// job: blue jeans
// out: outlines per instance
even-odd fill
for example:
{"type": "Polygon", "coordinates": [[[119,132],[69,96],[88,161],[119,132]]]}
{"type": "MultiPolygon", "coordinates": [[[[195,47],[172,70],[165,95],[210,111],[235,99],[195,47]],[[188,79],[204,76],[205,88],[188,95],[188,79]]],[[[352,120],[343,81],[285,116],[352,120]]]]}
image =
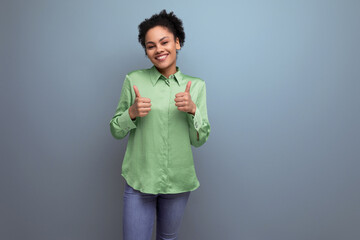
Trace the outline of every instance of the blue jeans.
{"type": "Polygon", "coordinates": [[[175,194],[146,194],[134,189],[125,182],[125,186],[123,198],[123,240],[151,240],[155,214],[157,219],[156,240],[178,240],[178,233],[186,205],[191,191],[175,194]]]}

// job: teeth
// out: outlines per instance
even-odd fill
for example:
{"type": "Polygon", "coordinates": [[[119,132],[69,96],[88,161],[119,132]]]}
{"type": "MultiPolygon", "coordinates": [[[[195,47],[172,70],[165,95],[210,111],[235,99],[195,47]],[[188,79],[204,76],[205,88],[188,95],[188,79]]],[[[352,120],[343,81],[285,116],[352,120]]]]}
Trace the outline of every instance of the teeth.
{"type": "Polygon", "coordinates": [[[156,58],[159,59],[163,59],[168,55],[163,55],[163,56],[156,58]]]}

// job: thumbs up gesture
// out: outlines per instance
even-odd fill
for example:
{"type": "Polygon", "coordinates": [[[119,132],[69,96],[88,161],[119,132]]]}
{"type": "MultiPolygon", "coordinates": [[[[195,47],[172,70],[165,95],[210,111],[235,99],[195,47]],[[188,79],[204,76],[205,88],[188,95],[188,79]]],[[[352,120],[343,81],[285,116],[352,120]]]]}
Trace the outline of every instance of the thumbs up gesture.
{"type": "Polygon", "coordinates": [[[133,86],[135,93],[136,97],[133,105],[129,108],[129,112],[130,118],[134,120],[137,117],[143,117],[147,115],[151,109],[151,101],[149,98],[141,97],[141,96],[137,87],[135,85],[133,86]]]}
{"type": "Polygon", "coordinates": [[[187,85],[186,86],[185,92],[181,92],[176,94],[175,97],[175,105],[177,106],[178,110],[189,113],[195,115],[196,107],[195,103],[193,102],[191,98],[190,91],[191,81],[188,81],[187,85]]]}

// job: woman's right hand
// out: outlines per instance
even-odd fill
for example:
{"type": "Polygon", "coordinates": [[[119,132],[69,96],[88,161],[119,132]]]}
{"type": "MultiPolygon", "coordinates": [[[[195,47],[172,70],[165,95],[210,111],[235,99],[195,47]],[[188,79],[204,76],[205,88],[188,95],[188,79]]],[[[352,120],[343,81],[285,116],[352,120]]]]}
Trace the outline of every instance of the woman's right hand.
{"type": "Polygon", "coordinates": [[[130,106],[129,111],[130,118],[134,121],[136,117],[143,117],[147,115],[151,109],[151,101],[149,98],[141,97],[138,89],[135,85],[133,86],[136,96],[136,97],[133,105],[130,106]]]}

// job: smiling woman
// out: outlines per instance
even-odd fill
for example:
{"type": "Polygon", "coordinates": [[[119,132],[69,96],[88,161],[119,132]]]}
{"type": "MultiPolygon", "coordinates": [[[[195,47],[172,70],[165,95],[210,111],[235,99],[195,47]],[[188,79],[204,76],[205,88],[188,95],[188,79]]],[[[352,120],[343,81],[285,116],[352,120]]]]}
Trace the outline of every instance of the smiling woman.
{"type": "Polygon", "coordinates": [[[122,175],[125,180],[123,215],[123,240],[143,240],[151,238],[155,215],[157,220],[157,239],[177,239],[178,232],[183,215],[190,193],[200,186],[195,170],[191,145],[198,148],[207,141],[210,133],[210,125],[207,114],[206,95],[206,86],[204,80],[183,74],[176,64],[178,50],[184,45],[185,35],[181,20],[175,16],[173,12],[168,13],[164,10],[149,19],[145,19],[139,26],[139,34],[138,38],[153,66],[148,69],[135,70],[127,74],[122,87],[120,99],[115,113],[110,122],[110,129],[113,136],[117,139],[122,139],[130,132],[127,146],[122,166],[122,175]]]}
{"type": "Polygon", "coordinates": [[[145,37],[146,45],[146,51],[147,55],[152,63],[158,68],[160,73],[164,75],[167,78],[172,74],[176,72],[176,50],[180,50],[179,38],[174,39],[175,36],[165,27],[160,26],[156,26],[148,30],[145,37]]]}

